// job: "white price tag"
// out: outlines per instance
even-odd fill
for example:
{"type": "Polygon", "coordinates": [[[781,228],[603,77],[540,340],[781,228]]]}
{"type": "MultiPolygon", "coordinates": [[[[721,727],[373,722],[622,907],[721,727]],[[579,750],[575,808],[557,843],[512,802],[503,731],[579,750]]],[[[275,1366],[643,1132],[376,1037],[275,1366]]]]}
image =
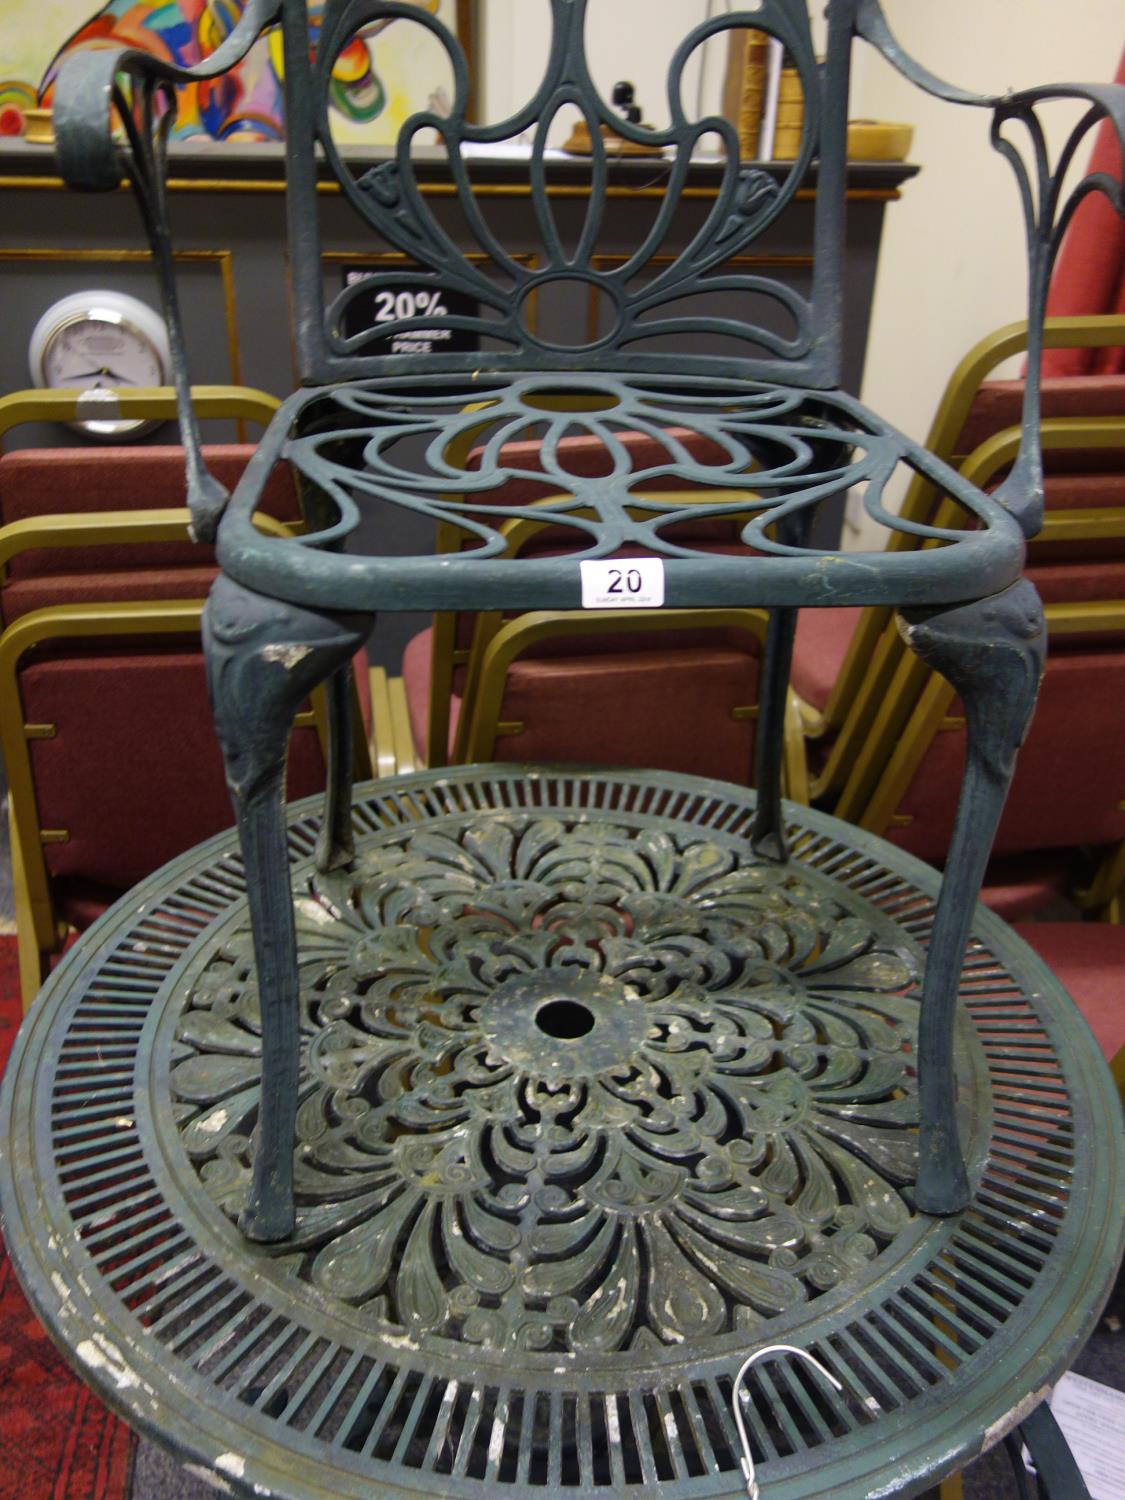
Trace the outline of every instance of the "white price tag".
{"type": "Polygon", "coordinates": [[[656,556],[602,561],[584,561],[580,563],[582,590],[582,608],[587,609],[626,608],[655,608],[663,606],[665,594],[664,567],[662,560],[656,556]]]}

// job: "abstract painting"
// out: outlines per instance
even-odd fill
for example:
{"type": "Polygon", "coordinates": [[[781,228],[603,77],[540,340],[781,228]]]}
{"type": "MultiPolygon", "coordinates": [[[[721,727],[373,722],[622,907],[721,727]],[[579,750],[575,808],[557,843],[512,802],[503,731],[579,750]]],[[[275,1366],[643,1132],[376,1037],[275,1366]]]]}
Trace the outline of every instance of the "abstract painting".
{"type": "MultiPolygon", "coordinates": [[[[19,133],[15,117],[38,97],[48,105],[60,60],[75,47],[136,46],[184,67],[198,62],[227,36],[240,18],[243,0],[103,0],[5,0],[0,46],[0,133],[19,133]]],[[[334,137],[341,143],[385,144],[393,141],[403,120],[419,108],[447,109],[450,72],[444,53],[417,25],[391,19],[374,22],[354,38],[338,57],[333,73],[332,124],[334,137]]],[[[257,44],[242,65],[224,78],[182,88],[175,135],[180,138],[204,137],[216,140],[279,140],[284,136],[281,41],[276,31],[257,44]]],[[[453,0],[408,0],[454,29],[464,8],[453,0]]],[[[318,28],[325,0],[309,0],[310,32],[318,28]]]]}

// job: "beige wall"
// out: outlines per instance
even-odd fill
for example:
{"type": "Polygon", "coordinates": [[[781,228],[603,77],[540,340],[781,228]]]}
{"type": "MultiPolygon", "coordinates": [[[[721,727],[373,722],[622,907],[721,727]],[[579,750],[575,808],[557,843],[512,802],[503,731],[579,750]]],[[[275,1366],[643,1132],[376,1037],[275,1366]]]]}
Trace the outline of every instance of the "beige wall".
{"type": "MultiPolygon", "coordinates": [[[[647,121],[658,126],[667,123],[666,80],[668,64],[681,39],[708,14],[739,7],[720,0],[670,0],[589,0],[588,18],[589,52],[595,82],[608,95],[615,81],[624,77],[634,82],[647,121]]],[[[541,76],[550,38],[549,0],[484,0],[485,36],[484,61],[486,117],[490,120],[504,119],[526,100],[529,90],[541,76]]],[[[708,43],[703,60],[703,99],[705,111],[715,110],[719,101],[726,56],[726,36],[721,34],[708,43]]],[[[700,78],[700,60],[696,57],[685,68],[685,107],[692,116],[700,78]]],[[[823,29],[814,22],[814,37],[823,29]]],[[[552,132],[552,144],[558,140],[558,132],[552,132]]]]}
{"type": "MultiPolygon", "coordinates": [[[[665,77],[668,61],[682,36],[706,14],[705,0],[591,0],[588,15],[591,67],[599,87],[608,92],[620,77],[634,81],[647,118],[656,124],[667,122],[665,77]]],[[[541,75],[550,41],[550,11],[546,0],[485,0],[485,107],[488,120],[501,120],[523,103],[541,75]]],[[[722,62],[716,54],[706,60],[716,94],[722,62]]],[[[693,98],[699,68],[693,66],[689,87],[693,98]]],[[[568,120],[576,117],[571,109],[568,120]]]]}

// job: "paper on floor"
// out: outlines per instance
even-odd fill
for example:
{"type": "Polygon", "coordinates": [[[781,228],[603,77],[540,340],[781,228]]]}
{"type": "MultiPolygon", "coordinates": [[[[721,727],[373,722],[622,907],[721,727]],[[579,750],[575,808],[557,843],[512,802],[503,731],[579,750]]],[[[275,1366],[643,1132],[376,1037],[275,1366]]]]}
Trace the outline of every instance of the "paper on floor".
{"type": "Polygon", "coordinates": [[[1067,1440],[1093,1500],[1125,1500],[1125,1394],[1103,1384],[1069,1372],[1060,1379],[1051,1398],[1051,1409],[1067,1440]]]}

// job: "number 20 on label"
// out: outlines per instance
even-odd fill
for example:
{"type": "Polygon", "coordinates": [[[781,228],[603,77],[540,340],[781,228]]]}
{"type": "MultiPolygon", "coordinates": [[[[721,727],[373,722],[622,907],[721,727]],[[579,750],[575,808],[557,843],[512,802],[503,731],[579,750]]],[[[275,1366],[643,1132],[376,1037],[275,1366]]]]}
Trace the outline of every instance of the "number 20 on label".
{"type": "Polygon", "coordinates": [[[655,608],[663,605],[665,594],[664,566],[662,559],[651,557],[602,561],[583,561],[580,565],[582,589],[582,605],[583,609],[626,608],[655,608]]]}

